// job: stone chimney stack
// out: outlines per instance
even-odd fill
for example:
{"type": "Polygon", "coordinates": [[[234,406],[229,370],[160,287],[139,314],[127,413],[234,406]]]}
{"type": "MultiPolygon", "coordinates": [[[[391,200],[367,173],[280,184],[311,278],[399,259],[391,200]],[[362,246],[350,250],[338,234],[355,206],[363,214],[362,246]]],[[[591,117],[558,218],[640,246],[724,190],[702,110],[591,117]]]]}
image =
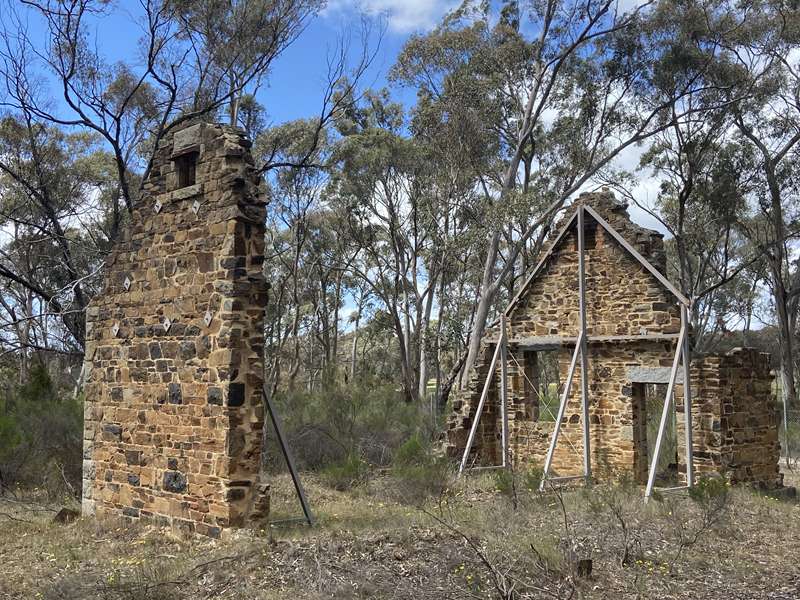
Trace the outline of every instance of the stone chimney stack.
{"type": "Polygon", "coordinates": [[[84,514],[109,514],[135,519],[143,517],[217,537],[225,528],[267,518],[269,485],[259,480],[263,407],[260,395],[263,382],[263,322],[268,290],[263,273],[266,191],[249,151],[251,144],[239,129],[198,122],[173,131],[160,141],[143,196],[131,216],[129,227],[107,260],[104,288],[87,310],[83,504],[84,514]]]}

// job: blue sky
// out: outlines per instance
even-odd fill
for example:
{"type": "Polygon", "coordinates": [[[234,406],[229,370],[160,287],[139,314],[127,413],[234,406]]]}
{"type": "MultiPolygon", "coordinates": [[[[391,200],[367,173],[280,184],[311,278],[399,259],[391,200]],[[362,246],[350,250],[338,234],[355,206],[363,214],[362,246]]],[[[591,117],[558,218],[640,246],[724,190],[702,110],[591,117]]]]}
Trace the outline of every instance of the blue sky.
{"type": "MultiPolygon", "coordinates": [[[[371,51],[378,50],[371,69],[363,83],[377,88],[386,85],[386,76],[400,50],[410,35],[427,31],[435,25],[448,9],[456,6],[457,2],[436,0],[331,0],[321,15],[314,19],[299,38],[276,63],[269,81],[258,97],[276,123],[315,114],[320,110],[322,90],[325,84],[326,66],[325,56],[343,35],[351,34],[353,55],[359,52],[359,31],[361,14],[370,17],[374,32],[371,41],[371,51]],[[382,36],[377,35],[382,30],[382,36]]],[[[413,91],[396,90],[398,99],[413,101],[413,91]]]]}
{"type": "MultiPolygon", "coordinates": [[[[430,30],[447,11],[459,4],[452,0],[329,0],[328,4],[319,15],[311,19],[302,34],[274,63],[272,72],[257,95],[266,108],[271,121],[275,124],[298,118],[315,116],[320,111],[327,71],[326,56],[335,49],[342,36],[351,36],[353,59],[357,58],[360,47],[360,31],[362,15],[368,16],[372,25],[370,50],[378,52],[363,84],[378,88],[386,85],[386,76],[401,48],[411,34],[430,30]]],[[[95,38],[101,53],[110,63],[119,60],[130,61],[137,53],[137,42],[141,33],[135,24],[142,11],[136,0],[118,0],[111,4],[107,14],[90,21],[90,36],[95,38]]],[[[30,38],[36,42],[45,42],[45,32],[41,18],[30,9],[21,8],[19,13],[28,23],[30,38]]],[[[398,99],[413,101],[413,92],[397,90],[398,99]]],[[[0,13],[7,6],[0,3],[0,13]]]]}
{"type": "MultiPolygon", "coordinates": [[[[436,25],[446,13],[459,5],[460,0],[328,0],[328,4],[319,15],[311,19],[299,37],[275,62],[271,73],[258,92],[258,99],[266,108],[270,124],[275,125],[299,118],[313,117],[319,114],[326,82],[327,64],[326,58],[344,35],[351,37],[353,60],[359,56],[362,16],[370,18],[373,33],[370,40],[370,50],[377,52],[371,68],[362,81],[362,85],[377,88],[387,85],[386,77],[403,45],[411,35],[428,31],[436,25]]],[[[110,4],[107,14],[91,21],[90,37],[95,38],[101,53],[109,62],[135,60],[140,32],[136,23],[141,14],[138,0],[117,0],[110,4]]],[[[634,193],[647,204],[654,200],[658,189],[658,181],[644,176],[634,193]]],[[[36,42],[45,40],[42,20],[28,8],[29,37],[36,42]]],[[[615,164],[631,169],[635,168],[643,149],[631,146],[618,159],[615,164]]],[[[633,205],[630,209],[634,219],[648,227],[662,230],[661,226],[651,217],[633,205]]],[[[393,97],[409,105],[414,103],[415,92],[408,89],[393,89],[393,97]]],[[[0,12],[7,5],[0,3],[0,12]]],[[[25,19],[25,9],[19,9],[25,19]]],[[[57,103],[59,94],[53,94],[57,103]]]]}

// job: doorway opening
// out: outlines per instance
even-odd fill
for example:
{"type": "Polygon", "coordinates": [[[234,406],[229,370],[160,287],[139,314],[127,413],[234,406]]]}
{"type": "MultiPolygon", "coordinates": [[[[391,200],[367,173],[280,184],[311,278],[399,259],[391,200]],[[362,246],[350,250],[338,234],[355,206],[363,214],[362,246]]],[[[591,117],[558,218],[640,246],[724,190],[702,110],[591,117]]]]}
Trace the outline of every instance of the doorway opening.
{"type": "MultiPolygon", "coordinates": [[[[653,457],[667,389],[667,384],[641,383],[632,383],[633,407],[634,471],[637,483],[646,484],[650,465],[653,457]]],[[[676,423],[676,415],[674,409],[669,411],[658,463],[656,467],[656,487],[670,487],[678,485],[678,445],[676,423]]]]}
{"type": "Polygon", "coordinates": [[[560,376],[559,367],[559,350],[552,350],[524,351],[524,402],[526,417],[532,421],[543,422],[554,422],[559,408],[560,376]]]}

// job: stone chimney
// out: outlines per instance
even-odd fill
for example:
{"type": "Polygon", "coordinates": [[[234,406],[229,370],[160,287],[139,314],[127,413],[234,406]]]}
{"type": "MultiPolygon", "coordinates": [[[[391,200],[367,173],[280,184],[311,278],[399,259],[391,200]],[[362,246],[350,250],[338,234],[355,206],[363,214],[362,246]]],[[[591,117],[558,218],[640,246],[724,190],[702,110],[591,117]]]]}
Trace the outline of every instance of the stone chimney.
{"type": "Polygon", "coordinates": [[[266,207],[265,187],[250,154],[251,143],[240,130],[215,124],[197,123],[177,129],[160,140],[142,198],[131,215],[129,227],[107,260],[104,288],[87,309],[83,514],[108,514],[134,519],[143,517],[217,537],[228,526],[243,526],[255,519],[265,518],[268,511],[268,487],[259,477],[263,407],[260,394],[263,382],[263,321],[268,289],[262,272],[266,207]]]}

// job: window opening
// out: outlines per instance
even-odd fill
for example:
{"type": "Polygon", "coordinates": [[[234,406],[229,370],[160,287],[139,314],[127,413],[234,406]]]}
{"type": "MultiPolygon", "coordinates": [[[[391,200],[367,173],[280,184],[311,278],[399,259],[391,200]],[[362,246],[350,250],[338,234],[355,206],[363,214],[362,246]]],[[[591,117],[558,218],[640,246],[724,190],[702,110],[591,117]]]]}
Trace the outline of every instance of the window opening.
{"type": "Polygon", "coordinates": [[[526,412],[526,416],[534,421],[554,422],[557,414],[560,400],[559,392],[560,384],[560,378],[558,358],[559,350],[528,351],[524,352],[524,392],[526,412]]]}
{"type": "Polygon", "coordinates": [[[198,155],[195,151],[178,157],[175,160],[175,164],[178,177],[178,189],[196,184],[196,168],[198,155]]]}

